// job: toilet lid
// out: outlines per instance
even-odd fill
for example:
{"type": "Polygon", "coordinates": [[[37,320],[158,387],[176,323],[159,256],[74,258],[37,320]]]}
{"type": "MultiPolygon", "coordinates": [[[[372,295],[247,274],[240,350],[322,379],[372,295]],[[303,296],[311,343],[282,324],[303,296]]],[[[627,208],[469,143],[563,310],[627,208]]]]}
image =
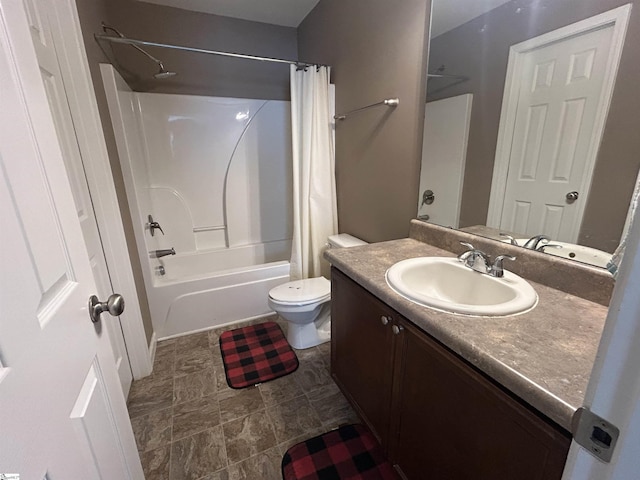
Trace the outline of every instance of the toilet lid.
{"type": "Polygon", "coordinates": [[[308,303],[324,299],[326,297],[330,296],[330,283],[325,277],[318,277],[316,278],[306,279],[290,282],[273,288],[269,293],[270,298],[277,302],[301,304],[308,303]]]}

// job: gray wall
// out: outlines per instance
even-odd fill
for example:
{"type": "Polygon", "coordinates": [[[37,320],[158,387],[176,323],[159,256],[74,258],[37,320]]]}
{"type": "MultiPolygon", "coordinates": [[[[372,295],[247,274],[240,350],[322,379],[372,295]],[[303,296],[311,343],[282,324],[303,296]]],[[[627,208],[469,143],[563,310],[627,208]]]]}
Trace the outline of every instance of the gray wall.
{"type": "Polygon", "coordinates": [[[112,25],[130,37],[161,42],[175,43],[236,52],[296,59],[297,54],[296,29],[280,27],[204,14],[129,0],[76,0],[81,26],[95,90],[125,233],[146,335],[149,341],[153,332],[147,298],[130,215],[113,131],[98,63],[114,63],[135,90],[169,93],[182,93],[253,98],[289,99],[289,66],[236,60],[218,59],[208,56],[173,52],[149,48],[150,53],[158,56],[169,70],[179,71],[179,75],[167,80],[151,80],[151,75],[157,71],[155,64],[130,47],[118,46],[112,50],[109,45],[95,43],[93,33],[100,33],[102,20],[112,25]]]}
{"type": "MultiPolygon", "coordinates": [[[[167,69],[178,72],[177,76],[162,80],[156,80],[151,76],[158,71],[157,65],[129,46],[116,45],[112,47],[105,45],[106,51],[129,85],[137,91],[285,100],[290,99],[289,80],[289,66],[285,64],[267,63],[148,47],[143,47],[162,61],[167,69]]],[[[132,0],[109,0],[107,4],[111,24],[130,38],[261,56],[297,60],[297,44],[296,29],[190,11],[132,0]]],[[[99,25],[92,25],[93,31],[99,31],[99,25]]]]}
{"type": "MultiPolygon", "coordinates": [[[[461,227],[485,223],[487,214],[509,47],[514,44],[630,2],[626,0],[569,0],[546,2],[543,7],[538,0],[514,0],[449,32],[441,35],[431,41],[429,65],[430,71],[444,64],[448,72],[469,76],[470,80],[442,90],[445,80],[429,80],[429,101],[471,92],[474,96],[460,221],[461,227]],[[516,13],[517,6],[522,8],[521,13],[516,13]]],[[[637,118],[640,111],[640,95],[636,94],[640,74],[640,11],[637,4],[632,12],[611,106],[595,169],[594,178],[579,238],[579,243],[612,252],[618,244],[640,162],[640,137],[638,133],[637,118]]]]}
{"type": "Polygon", "coordinates": [[[336,111],[341,112],[361,107],[391,97],[400,97],[400,104],[397,108],[377,107],[337,123],[336,132],[336,171],[339,227],[341,232],[346,232],[371,242],[408,236],[409,221],[416,216],[426,86],[425,79],[430,0],[406,0],[399,2],[384,0],[322,0],[298,28],[299,59],[306,61],[332,65],[332,80],[336,85],[336,111]]]}

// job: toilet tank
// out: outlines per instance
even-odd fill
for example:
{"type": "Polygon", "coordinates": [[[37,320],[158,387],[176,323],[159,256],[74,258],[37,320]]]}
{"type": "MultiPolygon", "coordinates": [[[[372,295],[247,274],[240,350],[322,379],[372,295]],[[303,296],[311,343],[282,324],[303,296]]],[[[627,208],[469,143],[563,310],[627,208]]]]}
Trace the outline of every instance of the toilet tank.
{"type": "Polygon", "coordinates": [[[363,245],[367,245],[368,243],[360,239],[348,234],[343,233],[329,236],[328,239],[329,248],[345,248],[359,246],[363,245]]]}

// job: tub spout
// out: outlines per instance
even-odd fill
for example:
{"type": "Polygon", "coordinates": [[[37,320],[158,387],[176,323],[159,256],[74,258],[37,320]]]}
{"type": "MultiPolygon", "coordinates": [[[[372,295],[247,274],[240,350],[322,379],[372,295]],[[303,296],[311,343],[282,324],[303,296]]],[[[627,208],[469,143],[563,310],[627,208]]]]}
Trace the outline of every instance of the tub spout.
{"type": "Polygon", "coordinates": [[[169,248],[171,249],[164,249],[156,250],[153,252],[155,257],[160,258],[169,255],[176,255],[175,249],[173,248],[169,248]]]}

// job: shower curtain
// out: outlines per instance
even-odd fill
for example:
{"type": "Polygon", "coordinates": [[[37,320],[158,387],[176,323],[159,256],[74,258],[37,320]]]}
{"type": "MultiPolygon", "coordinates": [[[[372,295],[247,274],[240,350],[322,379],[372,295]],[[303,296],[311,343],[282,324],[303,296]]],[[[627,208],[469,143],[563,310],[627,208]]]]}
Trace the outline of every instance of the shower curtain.
{"type": "Polygon", "coordinates": [[[329,98],[329,67],[312,67],[301,69],[292,64],[290,73],[291,83],[292,138],[293,152],[293,211],[294,215],[291,266],[291,279],[300,279],[320,276],[322,255],[328,236],[337,233],[337,217],[335,175],[335,160],[329,98]]]}
{"type": "Polygon", "coordinates": [[[611,259],[607,265],[607,269],[613,274],[614,278],[617,278],[619,267],[625,252],[627,240],[633,219],[634,219],[636,212],[640,203],[640,173],[639,171],[635,187],[631,200],[620,243],[618,247],[615,251],[611,259]]]}

